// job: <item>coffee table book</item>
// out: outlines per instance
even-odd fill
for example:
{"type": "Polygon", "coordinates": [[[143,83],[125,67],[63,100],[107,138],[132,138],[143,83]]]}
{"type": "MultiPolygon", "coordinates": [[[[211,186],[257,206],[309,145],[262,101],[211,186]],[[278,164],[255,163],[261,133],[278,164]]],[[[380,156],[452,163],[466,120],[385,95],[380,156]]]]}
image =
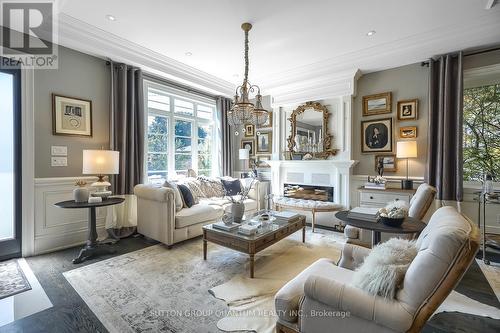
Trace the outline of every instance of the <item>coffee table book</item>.
{"type": "Polygon", "coordinates": [[[240,226],[240,224],[232,223],[228,225],[223,222],[217,222],[213,224],[213,226],[214,228],[230,232],[237,230],[240,226]]]}

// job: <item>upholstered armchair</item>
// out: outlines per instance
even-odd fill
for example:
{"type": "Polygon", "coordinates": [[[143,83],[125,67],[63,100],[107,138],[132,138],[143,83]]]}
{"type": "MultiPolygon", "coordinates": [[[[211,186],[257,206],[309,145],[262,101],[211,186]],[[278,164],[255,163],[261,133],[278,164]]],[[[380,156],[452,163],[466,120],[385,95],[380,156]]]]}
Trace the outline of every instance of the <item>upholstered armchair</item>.
{"type": "MultiPolygon", "coordinates": [[[[435,198],[436,190],[433,186],[423,183],[418,187],[416,192],[412,197],[409,204],[409,216],[422,220],[423,220],[435,198]]],[[[371,243],[371,231],[363,230],[349,225],[344,228],[344,233],[348,243],[367,246],[371,243]]],[[[396,234],[392,234],[391,237],[404,237],[396,234]]]]}
{"type": "Polygon", "coordinates": [[[314,263],[283,287],[275,296],[275,305],[278,316],[277,332],[305,332],[309,333],[338,332],[419,332],[429,318],[457,284],[470,265],[478,249],[479,243],[479,232],[475,224],[460,214],[454,207],[443,207],[436,211],[416,241],[418,252],[405,274],[403,282],[394,299],[387,299],[369,293],[352,285],[354,270],[362,264],[372,250],[352,244],[345,244],[338,266],[330,259],[321,259],[314,263]]]}

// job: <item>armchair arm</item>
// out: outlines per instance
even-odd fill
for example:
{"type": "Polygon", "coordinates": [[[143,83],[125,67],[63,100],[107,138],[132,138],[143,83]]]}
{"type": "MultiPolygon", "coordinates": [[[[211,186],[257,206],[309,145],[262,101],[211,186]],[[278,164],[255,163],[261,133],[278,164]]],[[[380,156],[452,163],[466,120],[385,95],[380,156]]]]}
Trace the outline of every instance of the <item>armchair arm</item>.
{"type": "Polygon", "coordinates": [[[370,253],[371,249],[356,245],[352,244],[346,243],[343,247],[341,258],[338,264],[339,267],[342,267],[347,269],[354,270],[360,266],[364,261],[366,257],[370,253]]]}
{"type": "MultiPolygon", "coordinates": [[[[388,299],[378,296],[372,295],[356,287],[328,278],[312,275],[306,281],[304,287],[305,297],[315,300],[335,310],[348,312],[350,317],[354,316],[389,328],[396,331],[405,331],[410,328],[413,320],[413,315],[408,312],[397,300],[388,299]]],[[[304,316],[308,316],[307,309],[302,309],[304,316]]]]}

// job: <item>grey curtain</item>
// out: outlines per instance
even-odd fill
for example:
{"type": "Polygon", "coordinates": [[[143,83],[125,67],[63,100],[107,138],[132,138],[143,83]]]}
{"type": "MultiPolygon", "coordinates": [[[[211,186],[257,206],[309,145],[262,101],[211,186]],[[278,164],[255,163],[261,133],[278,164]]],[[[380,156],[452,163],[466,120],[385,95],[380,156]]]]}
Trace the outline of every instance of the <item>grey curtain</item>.
{"type": "Polygon", "coordinates": [[[231,107],[231,100],[227,98],[219,96],[216,101],[217,107],[217,111],[219,114],[219,118],[221,122],[222,162],[222,171],[224,176],[232,176],[233,174],[234,166],[232,150],[232,138],[231,129],[228,121],[227,114],[231,107]]]}
{"type": "Polygon", "coordinates": [[[113,187],[113,193],[121,195],[132,194],[135,185],[143,182],[144,162],[144,143],[145,127],[144,104],[142,71],[138,68],[119,63],[111,63],[111,111],[110,132],[111,149],[116,150],[120,152],[120,165],[119,174],[114,176],[113,187]]]}
{"type": "Polygon", "coordinates": [[[441,56],[435,60],[430,60],[429,103],[429,129],[428,152],[426,172],[426,181],[437,188],[437,198],[441,200],[451,200],[462,201],[463,197],[463,131],[462,127],[463,117],[463,54],[461,53],[441,56]]]}

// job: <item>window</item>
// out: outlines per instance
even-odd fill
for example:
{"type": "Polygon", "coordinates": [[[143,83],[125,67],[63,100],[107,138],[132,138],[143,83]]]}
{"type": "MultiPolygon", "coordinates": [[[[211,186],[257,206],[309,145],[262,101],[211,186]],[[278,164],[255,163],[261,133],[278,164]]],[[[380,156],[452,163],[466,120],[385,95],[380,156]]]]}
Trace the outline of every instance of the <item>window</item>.
{"type": "Polygon", "coordinates": [[[148,113],[147,122],[146,174],[149,182],[154,183],[163,183],[165,179],[186,175],[188,169],[194,169],[199,175],[214,176],[220,175],[216,150],[221,141],[216,120],[216,112],[214,100],[176,90],[172,88],[145,80],[145,94],[148,113]]]}
{"type": "Polygon", "coordinates": [[[463,146],[464,172],[464,181],[481,181],[486,173],[492,175],[495,181],[500,181],[500,138],[500,84],[492,84],[483,86],[464,89],[464,102],[463,106],[464,114],[463,124],[464,140],[463,146]]]}

